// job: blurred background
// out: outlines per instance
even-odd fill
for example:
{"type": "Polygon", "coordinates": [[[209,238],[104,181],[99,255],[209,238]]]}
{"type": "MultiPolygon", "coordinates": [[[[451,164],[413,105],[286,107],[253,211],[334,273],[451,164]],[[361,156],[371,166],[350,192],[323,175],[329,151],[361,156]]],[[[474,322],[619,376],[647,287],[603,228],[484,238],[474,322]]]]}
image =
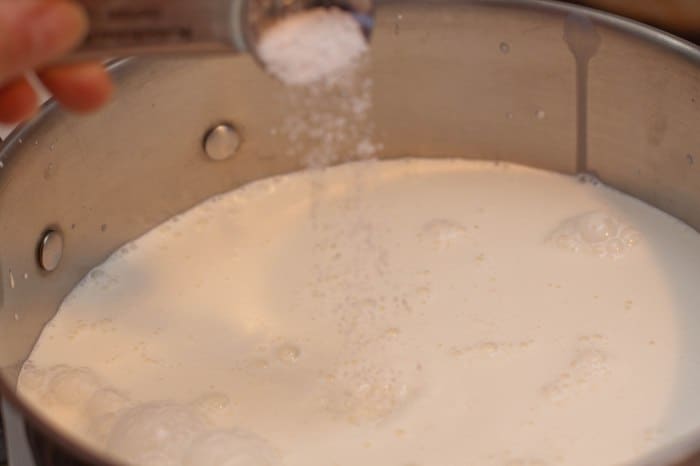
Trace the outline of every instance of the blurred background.
{"type": "Polygon", "coordinates": [[[696,43],[700,43],[700,0],[573,0],[569,3],[575,3],[592,7],[633,18],[679,35],[696,43]]]}

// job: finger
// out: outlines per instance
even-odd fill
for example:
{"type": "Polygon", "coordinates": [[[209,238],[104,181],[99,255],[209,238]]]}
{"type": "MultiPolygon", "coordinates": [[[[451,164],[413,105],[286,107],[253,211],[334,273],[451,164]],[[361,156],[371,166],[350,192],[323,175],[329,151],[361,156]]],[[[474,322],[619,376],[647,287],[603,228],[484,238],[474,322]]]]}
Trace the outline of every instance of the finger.
{"type": "Polygon", "coordinates": [[[57,59],[80,43],[87,30],[87,18],[85,12],[77,4],[64,0],[45,1],[41,0],[14,0],[4,1],[0,0],[0,83],[20,75],[24,72],[57,59]]]}
{"type": "Polygon", "coordinates": [[[0,88],[0,123],[7,124],[14,124],[29,118],[36,111],[38,99],[34,90],[26,78],[22,77],[12,81],[0,88]]]}
{"type": "Polygon", "coordinates": [[[46,87],[54,96],[56,100],[69,109],[79,112],[88,112],[93,111],[105,104],[111,96],[113,91],[113,85],[110,77],[103,67],[97,63],[78,63],[50,67],[37,73],[38,77],[46,87]]]}

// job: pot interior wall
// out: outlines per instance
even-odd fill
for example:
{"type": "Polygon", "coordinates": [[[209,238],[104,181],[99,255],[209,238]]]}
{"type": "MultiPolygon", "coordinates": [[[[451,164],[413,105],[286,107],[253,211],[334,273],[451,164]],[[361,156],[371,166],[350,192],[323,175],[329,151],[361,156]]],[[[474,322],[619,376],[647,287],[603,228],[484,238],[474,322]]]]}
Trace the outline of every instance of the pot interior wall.
{"type": "MultiPolygon", "coordinates": [[[[505,160],[566,173],[590,171],[607,183],[667,211],[698,229],[700,218],[700,52],[692,46],[647,29],[592,12],[585,14],[560,5],[536,1],[408,1],[381,1],[371,55],[365,72],[373,81],[375,139],[384,145],[379,157],[454,157],[505,160]],[[574,46],[563,39],[573,33],[592,51],[576,60],[574,46]]],[[[56,108],[48,108],[39,119],[21,130],[0,152],[4,166],[0,171],[0,350],[1,384],[14,388],[19,366],[25,360],[45,323],[53,316],[62,299],[88,271],[124,243],[212,195],[259,178],[300,169],[302,161],[285,153],[285,136],[270,131],[281,126],[290,103],[281,85],[264,74],[248,57],[133,61],[114,68],[120,83],[117,99],[101,113],[88,119],[69,115],[56,108]],[[234,123],[244,139],[237,156],[222,162],[209,161],[202,149],[202,138],[208,128],[222,120],[234,123]],[[46,228],[60,229],[65,239],[64,258],[57,272],[43,273],[36,261],[37,244],[46,228]]]]}

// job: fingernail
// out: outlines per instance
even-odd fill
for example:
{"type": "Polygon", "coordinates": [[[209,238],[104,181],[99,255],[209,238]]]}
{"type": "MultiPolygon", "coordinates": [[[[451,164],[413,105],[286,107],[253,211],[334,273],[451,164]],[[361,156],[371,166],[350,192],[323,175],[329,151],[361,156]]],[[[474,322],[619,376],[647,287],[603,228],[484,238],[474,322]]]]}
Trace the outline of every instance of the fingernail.
{"type": "Polygon", "coordinates": [[[88,22],[84,10],[72,2],[58,0],[40,2],[31,12],[25,20],[25,24],[30,28],[30,35],[34,54],[49,58],[56,57],[67,52],[79,44],[87,32],[88,22]]]}

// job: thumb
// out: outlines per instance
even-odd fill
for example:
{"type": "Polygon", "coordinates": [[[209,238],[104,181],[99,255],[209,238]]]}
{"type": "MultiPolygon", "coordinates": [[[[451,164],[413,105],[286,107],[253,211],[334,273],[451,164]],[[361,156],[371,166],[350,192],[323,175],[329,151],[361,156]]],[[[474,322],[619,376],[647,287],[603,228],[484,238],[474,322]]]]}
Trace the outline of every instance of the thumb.
{"type": "Polygon", "coordinates": [[[77,5],[71,2],[60,0],[0,0],[0,84],[27,71],[57,59],[72,48],[79,44],[87,30],[87,18],[83,10],[77,5]]]}

